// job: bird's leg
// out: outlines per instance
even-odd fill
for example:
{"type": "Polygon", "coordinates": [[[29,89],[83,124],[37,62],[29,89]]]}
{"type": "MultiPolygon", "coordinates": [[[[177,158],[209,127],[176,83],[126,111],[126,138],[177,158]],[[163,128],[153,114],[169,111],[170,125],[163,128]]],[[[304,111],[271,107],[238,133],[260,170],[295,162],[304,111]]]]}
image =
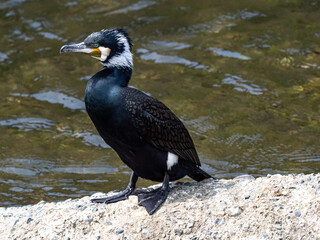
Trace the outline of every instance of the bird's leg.
{"type": "Polygon", "coordinates": [[[151,215],[160,207],[162,203],[164,203],[168,195],[169,189],[169,176],[167,172],[166,171],[164,178],[163,183],[161,187],[156,189],[149,192],[142,193],[138,194],[138,204],[145,207],[149,215],[151,215]]]}
{"type": "Polygon", "coordinates": [[[107,204],[116,202],[120,201],[125,200],[131,195],[132,195],[135,189],[137,180],[138,180],[138,175],[133,171],[131,175],[129,183],[125,190],[115,195],[108,197],[105,198],[91,199],[91,202],[96,203],[105,203],[107,204]]]}

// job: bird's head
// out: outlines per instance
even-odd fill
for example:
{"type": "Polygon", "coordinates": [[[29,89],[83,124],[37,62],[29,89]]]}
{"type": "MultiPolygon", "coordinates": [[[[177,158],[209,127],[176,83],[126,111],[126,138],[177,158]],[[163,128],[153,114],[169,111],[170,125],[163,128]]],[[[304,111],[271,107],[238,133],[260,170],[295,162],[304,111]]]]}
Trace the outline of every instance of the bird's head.
{"type": "Polygon", "coordinates": [[[107,30],[102,30],[91,34],[82,42],[77,44],[67,45],[62,46],[59,53],[70,52],[79,52],[86,53],[99,60],[105,67],[110,68],[133,68],[133,62],[131,50],[132,44],[131,40],[128,35],[124,30],[120,29],[111,29],[107,30]]]}

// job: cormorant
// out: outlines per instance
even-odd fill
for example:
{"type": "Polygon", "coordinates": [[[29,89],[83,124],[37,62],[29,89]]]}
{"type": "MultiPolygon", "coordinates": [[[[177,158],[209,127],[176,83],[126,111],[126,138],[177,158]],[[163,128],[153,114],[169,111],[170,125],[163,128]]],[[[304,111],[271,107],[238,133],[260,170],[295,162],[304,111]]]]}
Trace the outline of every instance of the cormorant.
{"type": "Polygon", "coordinates": [[[131,51],[132,42],[127,33],[122,29],[110,29],[92,33],[81,43],[63,46],[59,52],[79,52],[86,53],[99,60],[104,66],[102,70],[97,73],[88,81],[85,92],[85,106],[89,115],[100,135],[117,153],[123,162],[132,169],[130,181],[126,189],[118,194],[110,197],[90,200],[96,203],[111,203],[127,199],[129,195],[137,195],[139,205],[144,206],[150,215],[154,213],[167,198],[169,189],[169,181],[175,181],[187,175],[198,182],[212,176],[200,169],[200,161],[193,142],[187,130],[181,121],[161,102],[132,87],[128,87],[128,83],[131,77],[133,65],[133,60],[131,51]],[[162,187],[152,190],[136,189],[136,183],[139,177],[159,182],[163,181],[162,187]]]}

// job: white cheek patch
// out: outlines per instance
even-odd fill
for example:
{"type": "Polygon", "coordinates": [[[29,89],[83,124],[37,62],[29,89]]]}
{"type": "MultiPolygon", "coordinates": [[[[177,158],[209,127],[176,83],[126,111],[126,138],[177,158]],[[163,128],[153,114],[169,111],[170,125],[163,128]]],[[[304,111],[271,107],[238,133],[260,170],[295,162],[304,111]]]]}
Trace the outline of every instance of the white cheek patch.
{"type": "Polygon", "coordinates": [[[178,162],[178,158],[180,158],[176,155],[170,152],[168,152],[167,163],[167,169],[170,170],[171,170],[172,166],[176,165],[178,162]]]}
{"type": "Polygon", "coordinates": [[[99,46],[99,51],[100,49],[101,53],[100,61],[105,61],[110,54],[111,50],[110,48],[100,47],[99,46]]]}

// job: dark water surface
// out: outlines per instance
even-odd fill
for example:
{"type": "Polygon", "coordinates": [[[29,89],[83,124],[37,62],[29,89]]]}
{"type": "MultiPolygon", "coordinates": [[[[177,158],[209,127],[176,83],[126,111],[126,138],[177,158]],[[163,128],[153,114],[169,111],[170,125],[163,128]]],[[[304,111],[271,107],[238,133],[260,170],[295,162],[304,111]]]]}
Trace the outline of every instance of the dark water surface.
{"type": "MultiPolygon", "coordinates": [[[[35,203],[43,199],[47,201],[59,200],[91,194],[97,191],[107,191],[124,188],[127,183],[130,171],[110,148],[99,137],[84,109],[84,91],[88,78],[103,67],[96,60],[81,54],[59,55],[59,48],[66,43],[80,42],[90,33],[104,28],[123,27],[127,29],[135,43],[134,48],[135,68],[131,85],[151,94],[165,103],[184,121],[194,140],[205,170],[218,178],[230,178],[246,173],[255,175],[320,172],[320,5],[319,1],[297,0],[244,1],[232,0],[223,1],[145,0],[126,1],[74,0],[70,1],[34,0],[1,0],[0,6],[0,206],[35,203]]],[[[147,186],[150,182],[142,181],[142,185],[147,186]]]]}

